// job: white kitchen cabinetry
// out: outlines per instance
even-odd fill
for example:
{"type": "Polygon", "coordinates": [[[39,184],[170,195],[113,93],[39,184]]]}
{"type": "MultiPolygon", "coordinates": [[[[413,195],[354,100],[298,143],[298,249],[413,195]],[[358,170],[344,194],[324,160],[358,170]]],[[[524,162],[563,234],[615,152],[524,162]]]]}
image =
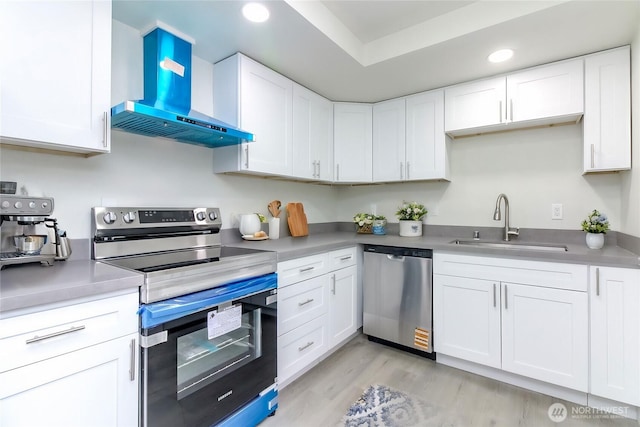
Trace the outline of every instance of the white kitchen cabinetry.
{"type": "Polygon", "coordinates": [[[579,265],[435,253],[434,258],[434,326],[435,348],[438,353],[501,369],[505,371],[572,389],[586,392],[588,387],[588,322],[587,267],[579,265]]]}
{"type": "Polygon", "coordinates": [[[505,76],[458,85],[445,89],[445,130],[449,135],[455,136],[557,123],[577,122],[584,112],[583,59],[576,59],[528,69],[505,76]]]}
{"type": "Polygon", "coordinates": [[[110,150],[111,56],[111,1],[22,2],[0,2],[0,49],[3,59],[0,63],[0,138],[1,143],[81,153],[104,153],[110,150]]]}
{"type": "Polygon", "coordinates": [[[591,55],[585,57],[585,93],[584,134],[584,173],[592,172],[626,170],[631,168],[631,134],[630,63],[630,46],[620,48],[591,55]]]}
{"type": "Polygon", "coordinates": [[[60,426],[130,426],[138,424],[139,359],[138,332],[138,292],[132,293],[0,320],[0,352],[4,355],[0,364],[0,409],[4,427],[37,425],[60,426]]]}
{"type": "Polygon", "coordinates": [[[366,183],[372,181],[372,105],[368,104],[340,103],[334,103],[334,163],[335,167],[334,182],[341,183],[366,183]]]}
{"type": "Polygon", "coordinates": [[[295,83],[293,87],[293,177],[324,181],[333,181],[333,103],[317,94],[295,83]]]}
{"type": "Polygon", "coordinates": [[[372,108],[373,120],[372,149],[372,173],[374,182],[402,181],[406,179],[406,148],[405,144],[406,136],[406,102],[404,98],[400,98],[374,104],[372,108]]]}
{"type": "Polygon", "coordinates": [[[233,146],[217,148],[214,155],[214,172],[238,172],[271,175],[291,176],[293,172],[292,123],[293,82],[285,77],[239,53],[214,65],[214,115],[219,119],[254,134],[256,141],[233,146]]]}
{"type": "Polygon", "coordinates": [[[640,407],[640,270],[619,268],[590,266],[590,286],[591,362],[590,373],[591,377],[590,394],[640,407]]]}
{"type": "Polygon", "coordinates": [[[279,288],[278,339],[278,380],[280,388],[285,386],[321,360],[346,339],[353,335],[358,329],[357,314],[358,278],[356,262],[357,249],[353,247],[278,263],[279,288]]]}

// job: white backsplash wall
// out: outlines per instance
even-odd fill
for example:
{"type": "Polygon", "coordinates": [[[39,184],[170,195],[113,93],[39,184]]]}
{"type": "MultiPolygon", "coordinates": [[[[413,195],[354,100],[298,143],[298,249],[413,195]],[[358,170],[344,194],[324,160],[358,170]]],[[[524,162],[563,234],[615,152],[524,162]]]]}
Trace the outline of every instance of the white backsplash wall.
{"type": "Polygon", "coordinates": [[[276,198],[283,203],[283,213],[287,202],[303,202],[309,223],[331,222],[335,220],[334,193],[331,187],[273,180],[254,177],[213,174],[212,161],[215,150],[156,138],[151,138],[113,131],[112,136],[112,153],[87,158],[12,150],[0,147],[0,180],[18,181],[18,194],[23,185],[32,196],[52,196],[55,201],[54,216],[72,239],[90,238],[90,207],[112,204],[127,206],[187,207],[202,206],[221,207],[223,228],[237,228],[234,216],[243,213],[258,212],[268,216],[267,204],[276,198]]]}
{"type": "Polygon", "coordinates": [[[498,133],[457,139],[450,143],[451,182],[426,182],[343,187],[337,191],[338,220],[349,221],[356,212],[376,210],[377,214],[386,216],[392,222],[397,222],[394,211],[404,200],[424,203],[429,211],[425,222],[429,224],[452,225],[502,226],[505,221],[493,221],[493,213],[498,193],[506,193],[510,203],[510,222],[512,226],[525,228],[580,229],[580,223],[594,208],[608,214],[613,230],[620,230],[621,186],[619,174],[605,174],[594,176],[582,176],[582,129],[581,124],[498,133]],[[563,207],[563,220],[551,220],[551,203],[561,203],[563,207]]]}

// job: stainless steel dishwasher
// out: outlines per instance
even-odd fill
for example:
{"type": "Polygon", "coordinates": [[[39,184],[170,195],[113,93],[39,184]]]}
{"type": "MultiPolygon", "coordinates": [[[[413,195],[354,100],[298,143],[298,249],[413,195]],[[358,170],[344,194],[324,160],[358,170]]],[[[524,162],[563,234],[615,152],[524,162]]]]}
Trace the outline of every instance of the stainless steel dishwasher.
{"type": "Polygon", "coordinates": [[[373,245],[364,245],[363,304],[363,330],[370,340],[380,342],[434,359],[432,329],[433,308],[432,251],[428,249],[415,249],[373,245]]]}

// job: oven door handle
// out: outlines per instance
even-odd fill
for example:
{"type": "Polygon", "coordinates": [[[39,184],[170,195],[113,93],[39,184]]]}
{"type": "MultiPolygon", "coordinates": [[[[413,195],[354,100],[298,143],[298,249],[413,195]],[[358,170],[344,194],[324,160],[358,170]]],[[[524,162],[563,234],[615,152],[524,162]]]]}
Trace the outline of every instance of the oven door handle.
{"type": "Polygon", "coordinates": [[[140,335],[140,346],[144,348],[148,348],[159,344],[167,342],[168,338],[168,331],[165,330],[152,335],[146,336],[140,335]]]}

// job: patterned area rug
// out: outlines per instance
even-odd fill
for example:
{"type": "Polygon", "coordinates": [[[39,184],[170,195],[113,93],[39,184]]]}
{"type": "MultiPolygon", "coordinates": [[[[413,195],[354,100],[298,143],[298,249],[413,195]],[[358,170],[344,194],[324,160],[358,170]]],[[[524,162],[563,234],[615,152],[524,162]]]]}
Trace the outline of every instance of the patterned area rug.
{"type": "Polygon", "coordinates": [[[434,407],[418,399],[413,398],[404,392],[381,385],[373,385],[366,389],[362,396],[351,406],[340,425],[348,427],[422,427],[429,424],[428,420],[436,415],[437,411],[434,407]]]}

